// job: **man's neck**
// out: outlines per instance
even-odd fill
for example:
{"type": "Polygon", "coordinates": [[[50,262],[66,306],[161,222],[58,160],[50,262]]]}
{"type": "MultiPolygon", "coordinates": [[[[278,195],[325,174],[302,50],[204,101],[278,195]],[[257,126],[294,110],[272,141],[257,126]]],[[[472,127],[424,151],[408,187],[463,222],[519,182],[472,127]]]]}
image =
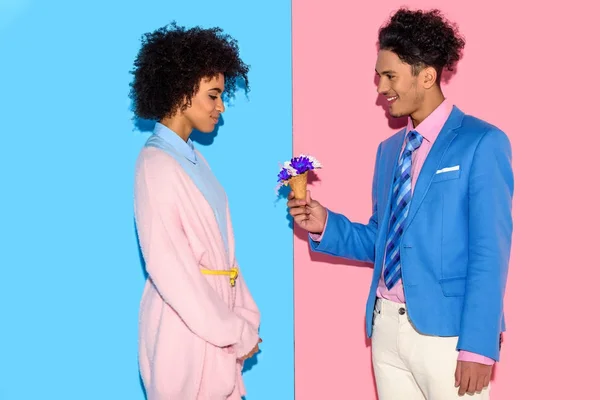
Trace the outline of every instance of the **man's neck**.
{"type": "Polygon", "coordinates": [[[420,108],[412,114],[410,116],[412,121],[415,128],[422,122],[435,110],[440,106],[445,99],[444,95],[439,88],[435,89],[431,89],[434,91],[431,93],[427,93],[420,108]]]}

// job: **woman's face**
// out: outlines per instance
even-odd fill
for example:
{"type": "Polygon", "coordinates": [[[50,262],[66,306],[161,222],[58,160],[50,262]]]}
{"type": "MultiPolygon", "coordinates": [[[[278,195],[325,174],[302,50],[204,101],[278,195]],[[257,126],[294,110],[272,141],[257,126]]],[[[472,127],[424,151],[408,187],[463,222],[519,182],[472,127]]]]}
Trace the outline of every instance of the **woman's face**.
{"type": "Polygon", "coordinates": [[[191,101],[191,106],[184,110],[183,114],[190,123],[196,130],[206,133],[211,133],[214,129],[219,120],[220,114],[226,110],[221,96],[224,90],[224,78],[223,74],[219,74],[211,78],[202,78],[200,84],[199,89],[191,101]]]}

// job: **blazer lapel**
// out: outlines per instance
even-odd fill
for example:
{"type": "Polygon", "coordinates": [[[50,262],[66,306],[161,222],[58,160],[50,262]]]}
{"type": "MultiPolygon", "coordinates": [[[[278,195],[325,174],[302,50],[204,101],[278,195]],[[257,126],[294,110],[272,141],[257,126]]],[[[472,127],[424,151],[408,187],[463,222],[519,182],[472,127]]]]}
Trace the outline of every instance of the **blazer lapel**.
{"type": "Polygon", "coordinates": [[[441,161],[449,146],[457,134],[456,129],[461,126],[464,113],[454,106],[453,110],[432,147],[424,163],[416,183],[411,202],[408,217],[406,223],[405,230],[408,228],[415,216],[423,200],[440,165],[441,161]]]}

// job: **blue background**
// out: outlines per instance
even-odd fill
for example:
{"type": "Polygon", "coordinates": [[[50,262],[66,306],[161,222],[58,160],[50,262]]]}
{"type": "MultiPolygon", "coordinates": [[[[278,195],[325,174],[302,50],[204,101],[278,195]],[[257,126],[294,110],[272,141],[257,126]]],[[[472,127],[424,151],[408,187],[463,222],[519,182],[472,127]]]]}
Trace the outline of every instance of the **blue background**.
{"type": "Polygon", "coordinates": [[[133,222],[133,177],[135,158],[150,132],[135,129],[128,96],[131,70],[142,34],[174,21],[183,25],[220,26],[239,41],[242,57],[251,67],[248,99],[241,92],[227,109],[215,138],[205,137],[199,146],[230,197],[237,256],[262,315],[261,337],[264,341],[256,362],[245,374],[249,400],[293,399],[293,235],[286,216],[285,201],[277,200],[274,190],[279,163],[290,158],[292,146],[291,85],[291,1],[218,1],[80,1],[0,0],[0,172],[1,176],[0,273],[0,400],[56,399],[65,400],[143,399],[137,364],[137,318],[144,279],[133,222]]]}

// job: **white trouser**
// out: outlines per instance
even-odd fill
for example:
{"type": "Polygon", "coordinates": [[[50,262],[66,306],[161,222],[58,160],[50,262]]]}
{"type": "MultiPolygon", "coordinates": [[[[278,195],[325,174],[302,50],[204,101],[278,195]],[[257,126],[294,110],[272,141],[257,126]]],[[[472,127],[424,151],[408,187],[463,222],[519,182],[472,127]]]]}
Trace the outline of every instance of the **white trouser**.
{"type": "Polygon", "coordinates": [[[396,303],[383,299],[378,299],[375,306],[372,341],[372,357],[379,400],[451,400],[458,399],[489,400],[489,386],[479,394],[459,396],[455,384],[455,372],[458,354],[456,348],[458,337],[439,337],[422,335],[415,330],[408,318],[405,304],[396,303]]]}

